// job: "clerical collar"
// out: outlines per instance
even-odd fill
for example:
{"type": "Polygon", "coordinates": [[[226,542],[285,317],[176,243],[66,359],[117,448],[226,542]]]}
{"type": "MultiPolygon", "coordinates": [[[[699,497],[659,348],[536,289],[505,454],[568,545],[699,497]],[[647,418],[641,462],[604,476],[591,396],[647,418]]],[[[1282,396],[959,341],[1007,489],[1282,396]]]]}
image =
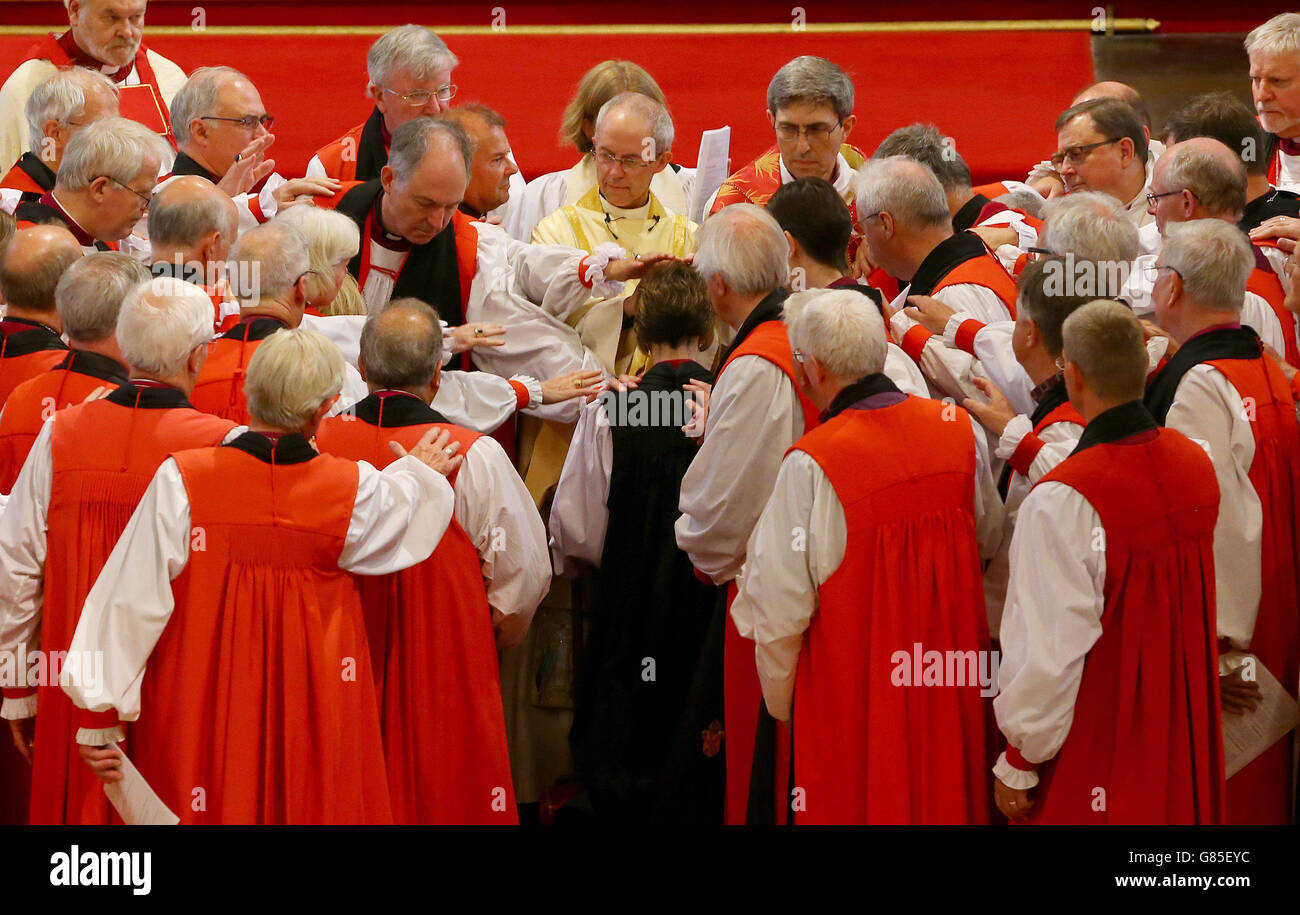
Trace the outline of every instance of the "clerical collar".
{"type": "Polygon", "coordinates": [[[372,241],[390,250],[399,251],[409,251],[413,244],[407,239],[399,235],[392,234],[384,227],[382,217],[382,202],[384,198],[384,193],[381,188],[373,205],[372,212],[370,237],[372,241]]]}
{"type": "Polygon", "coordinates": [[[438,423],[447,424],[447,420],[422,399],[408,392],[385,389],[373,392],[350,408],[349,412],[359,420],[370,425],[389,428],[438,423]]]}
{"type": "Polygon", "coordinates": [[[628,208],[619,207],[609,202],[602,193],[598,191],[599,201],[602,209],[608,217],[615,219],[649,219],[650,205],[650,195],[642,206],[628,208]]]}
{"type": "Polygon", "coordinates": [[[834,398],[826,410],[821,413],[818,422],[825,423],[847,409],[876,409],[902,402],[907,396],[900,391],[891,379],[881,373],[876,373],[864,377],[842,389],[834,398]]]}
{"type": "Polygon", "coordinates": [[[283,465],[303,463],[319,456],[306,437],[299,433],[260,433],[249,430],[227,444],[226,447],[234,447],[261,461],[275,465],[283,465]]]}
{"type": "Polygon", "coordinates": [[[62,220],[66,223],[68,228],[82,247],[94,245],[96,241],[67,211],[56,198],[53,190],[47,192],[40,198],[39,203],[54,209],[62,220]]]}
{"type": "Polygon", "coordinates": [[[1283,138],[1275,135],[1276,147],[1283,155],[1294,156],[1300,155],[1300,139],[1296,138],[1283,138]]]}
{"type": "Polygon", "coordinates": [[[83,67],[99,72],[106,76],[114,83],[120,83],[128,77],[135,66],[134,58],[129,64],[121,68],[102,62],[80,47],[76,42],[71,28],[57,39],[57,43],[68,57],[74,66],[83,67]]]}
{"type": "Polygon", "coordinates": [[[214,183],[218,183],[221,179],[186,153],[180,150],[176,156],[170,172],[171,176],[196,175],[205,178],[214,183]]]}
{"type": "MultiPolygon", "coordinates": [[[[830,182],[842,198],[849,192],[852,179],[856,172],[848,164],[841,151],[837,155],[830,182]]],[[[791,183],[796,179],[788,170],[782,157],[778,154],[779,172],[782,185],[791,183]]]]}
{"type": "Polygon", "coordinates": [[[985,206],[990,203],[990,199],[981,194],[975,194],[952,216],[952,224],[955,232],[963,232],[973,227],[985,206]]]}
{"type": "Polygon", "coordinates": [[[1131,444],[1137,444],[1154,438],[1159,425],[1141,401],[1136,400],[1103,411],[1087,423],[1076,447],[1071,453],[1071,456],[1096,445],[1115,442],[1131,444]]]}

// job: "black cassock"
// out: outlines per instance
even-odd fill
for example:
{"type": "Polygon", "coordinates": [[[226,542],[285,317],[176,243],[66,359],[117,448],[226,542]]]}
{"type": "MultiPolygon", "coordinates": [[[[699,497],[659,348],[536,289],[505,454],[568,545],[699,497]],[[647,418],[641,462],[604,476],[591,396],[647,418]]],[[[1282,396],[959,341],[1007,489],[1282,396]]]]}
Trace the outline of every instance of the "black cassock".
{"type": "MultiPolygon", "coordinates": [[[[611,407],[612,465],[608,499],[609,521],[592,609],[589,638],[581,662],[570,741],[579,775],[597,817],[655,822],[722,823],[724,760],[721,750],[723,625],[725,621],[725,591],[697,580],[688,556],[677,548],[674,531],[682,479],[699,445],[661,414],[659,425],[620,424],[616,418],[633,415],[626,401],[611,407]]],[[[651,399],[656,391],[683,398],[682,385],[692,378],[712,382],[714,376],[696,362],[658,363],[645,374],[637,390],[617,396],[651,399]]]]}

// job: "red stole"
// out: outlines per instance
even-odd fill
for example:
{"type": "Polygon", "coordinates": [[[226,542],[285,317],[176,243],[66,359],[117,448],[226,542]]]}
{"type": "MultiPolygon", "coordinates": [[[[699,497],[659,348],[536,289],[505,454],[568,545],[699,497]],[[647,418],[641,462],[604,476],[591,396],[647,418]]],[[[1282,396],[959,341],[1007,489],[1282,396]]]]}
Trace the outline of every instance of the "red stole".
{"type": "MultiPolygon", "coordinates": [[[[1261,503],[1263,518],[1261,598],[1250,648],[1294,698],[1300,669],[1300,564],[1295,553],[1300,539],[1300,430],[1286,377],[1265,355],[1257,359],[1221,359],[1207,363],[1223,373],[1254,415],[1250,428],[1255,440],[1255,455],[1248,474],[1261,503]]],[[[1290,820],[1291,735],[1286,736],[1228,781],[1228,823],[1285,824],[1290,820]]]]}
{"type": "Polygon", "coordinates": [[[843,507],[848,534],[844,562],[819,589],[819,605],[803,638],[794,691],[795,783],[805,791],[806,811],[795,814],[799,824],[965,824],[990,822],[987,770],[992,758],[987,705],[979,685],[980,658],[993,676],[974,515],[975,444],[968,422],[945,419],[941,402],[911,397],[895,405],[869,410],[848,408],[801,438],[791,449],[807,452],[827,475],[843,507]],[[911,681],[914,651],[964,652],[972,661],[963,666],[961,685],[926,686],[911,681]],[[906,663],[909,686],[896,683],[899,664],[906,663]]]}
{"type": "MultiPolygon", "coordinates": [[[[53,477],[50,495],[40,648],[46,652],[67,650],[86,597],[161,462],[173,451],[218,444],[234,425],[186,408],[131,408],[105,399],[68,407],[55,417],[51,439],[53,477]]],[[[92,725],[57,684],[39,687],[30,819],[33,824],[109,824],[111,810],[100,784],[81,759],[75,740],[76,727],[92,725]]]]}
{"type": "Polygon", "coordinates": [[[1017,295],[1016,283],[994,255],[986,253],[984,256],[972,258],[959,264],[938,282],[930,294],[934,295],[946,287],[961,284],[972,284],[984,287],[991,291],[1004,303],[1013,321],[1017,315],[1015,306],[1017,295]]]}
{"type": "Polygon", "coordinates": [[[1090,447],[1067,458],[1039,483],[1060,482],[1080,492],[1098,513],[1105,535],[1105,576],[1102,633],[1086,657],[1069,733],[1057,756],[1039,766],[1040,781],[1028,822],[1050,824],[1215,824],[1223,817],[1223,759],[1217,667],[1213,539],[1219,496],[1213,468],[1203,450],[1175,430],[1161,430],[1090,447]]]}
{"type": "MultiPolygon", "coordinates": [[[[128,77],[131,67],[126,67],[109,76],[119,90],[119,109],[121,116],[137,121],[168,140],[174,149],[176,145],[172,132],[167,102],[164,98],[147,56],[147,49],[142,40],[133,64],[141,83],[134,86],[123,85],[122,81],[128,77]]],[[[45,35],[27,51],[23,60],[47,59],[57,67],[84,66],[99,71],[103,63],[92,58],[76,45],[69,30],[57,38],[51,33],[45,35]]]]}
{"type": "MultiPolygon", "coordinates": [[[[454,519],[433,554],[423,563],[390,576],[359,577],[380,710],[387,772],[395,822],[399,824],[516,825],[518,821],[509,760],[495,636],[477,549],[454,519]]],[[[465,454],[480,435],[452,424],[436,423],[384,427],[347,414],[325,420],[316,436],[321,451],[383,468],[394,460],[389,440],[410,448],[431,428],[450,432],[465,454]]],[[[385,401],[405,394],[379,398],[380,422],[385,401]]]]}

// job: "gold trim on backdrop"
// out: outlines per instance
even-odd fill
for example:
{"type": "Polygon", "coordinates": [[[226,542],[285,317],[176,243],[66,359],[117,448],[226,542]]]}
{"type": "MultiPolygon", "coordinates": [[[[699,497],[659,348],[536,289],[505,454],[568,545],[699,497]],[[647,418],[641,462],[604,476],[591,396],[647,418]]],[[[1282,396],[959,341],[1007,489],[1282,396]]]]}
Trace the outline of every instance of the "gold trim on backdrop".
{"type": "MultiPolygon", "coordinates": [[[[512,34],[538,36],[655,34],[670,35],[769,34],[794,33],[857,33],[1028,31],[1081,31],[1098,34],[1091,19],[1045,19],[1041,20],[972,20],[968,21],[805,23],[796,29],[791,23],[709,24],[659,24],[511,25],[501,28],[486,26],[432,26],[441,36],[512,34]]],[[[146,26],[146,35],[154,36],[213,35],[217,36],[340,35],[379,36],[395,26],[210,26],[200,30],[184,26],[146,26]]],[[[1108,23],[1115,32],[1155,32],[1161,25],[1155,19],[1121,18],[1108,23]]],[[[0,26],[0,36],[28,35],[35,36],[66,29],[66,24],[42,28],[33,26],[0,26]]]]}

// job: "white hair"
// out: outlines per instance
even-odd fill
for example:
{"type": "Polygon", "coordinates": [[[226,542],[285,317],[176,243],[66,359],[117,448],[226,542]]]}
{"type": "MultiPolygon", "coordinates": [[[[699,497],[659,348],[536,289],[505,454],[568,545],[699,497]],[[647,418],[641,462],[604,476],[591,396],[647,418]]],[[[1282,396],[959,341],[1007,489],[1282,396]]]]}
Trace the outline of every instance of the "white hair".
{"type": "Polygon", "coordinates": [[[323,296],[332,285],[332,273],[336,264],[344,260],[351,260],[360,251],[360,231],[353,220],[339,212],[312,206],[295,206],[285,210],[272,221],[294,226],[305,238],[308,246],[310,269],[316,272],[308,280],[309,297],[323,296]]]}
{"type": "Polygon", "coordinates": [[[239,288],[234,290],[241,304],[254,304],[263,299],[276,299],[287,294],[301,276],[311,268],[307,240],[297,228],[287,222],[274,220],[242,233],[232,248],[229,261],[236,268],[239,288]]]}
{"type": "Polygon", "coordinates": [[[1078,258],[1098,262],[1132,262],[1139,254],[1139,240],[1137,228],[1126,214],[1121,204],[1111,195],[1096,191],[1082,191],[1051,199],[1044,208],[1045,225],[1039,243],[1054,254],[1072,254],[1078,258]]]}
{"type": "Polygon", "coordinates": [[[120,117],[106,117],[97,120],[76,132],[68,142],[57,173],[57,188],[70,191],[86,189],[96,178],[103,176],[126,185],[143,171],[156,172],[159,165],[170,161],[170,149],[161,137],[135,121],[120,117]]]}
{"type": "Polygon", "coordinates": [[[307,424],[321,404],[340,393],[345,377],[345,362],[339,348],[319,332],[302,327],[277,331],[259,345],[249,363],[245,380],[245,391],[249,413],[259,421],[278,429],[298,430],[307,424]]]}
{"type": "Polygon", "coordinates": [[[393,29],[381,36],[370,48],[367,55],[367,66],[369,82],[384,88],[396,73],[407,73],[416,81],[426,80],[441,69],[453,70],[460,62],[434,31],[418,25],[408,24],[393,29]]]}
{"type": "Polygon", "coordinates": [[[224,84],[233,79],[241,79],[251,84],[251,80],[242,72],[226,66],[200,67],[192,72],[185,83],[173,96],[169,108],[173,133],[178,146],[184,146],[190,138],[190,122],[194,119],[212,115],[216,108],[220,89],[224,84]]]}
{"type": "Polygon", "coordinates": [[[199,286],[171,277],[157,277],[138,286],[125,297],[118,314],[116,328],[117,343],[126,363],[136,370],[157,377],[177,376],[184,371],[188,358],[195,348],[208,342],[212,336],[213,306],[209,295],[199,286]]]}
{"type": "Polygon", "coordinates": [[[881,371],[885,364],[887,344],[883,320],[878,308],[869,298],[853,290],[815,289],[792,294],[784,303],[785,319],[791,346],[820,363],[835,378],[849,383],[881,371]]]}
{"type": "Polygon", "coordinates": [[[1162,264],[1178,270],[1186,294],[1194,303],[1208,309],[1239,312],[1244,302],[1247,281],[1256,263],[1251,246],[1245,234],[1233,224],[1219,219],[1198,219],[1167,225],[1165,242],[1160,259],[1162,264]]]}
{"type": "Polygon", "coordinates": [[[774,218],[764,209],[748,202],[726,207],[706,220],[697,233],[697,250],[693,262],[697,270],[705,279],[718,274],[729,287],[741,295],[762,295],[785,286],[789,278],[788,254],[789,248],[783,232],[774,218]]]}
{"type": "Polygon", "coordinates": [[[1244,39],[1244,47],[1248,54],[1258,51],[1269,53],[1300,53],[1300,14],[1288,12],[1279,14],[1252,30],[1244,39]]]}
{"type": "Polygon", "coordinates": [[[675,136],[675,129],[670,115],[666,107],[655,100],[638,92],[624,92],[616,95],[603,104],[599,110],[594,123],[594,133],[599,133],[603,121],[607,114],[617,110],[625,110],[641,118],[650,125],[650,129],[654,144],[654,155],[650,158],[656,158],[671,149],[675,136]]]}
{"type": "Polygon", "coordinates": [[[951,215],[943,185],[928,167],[906,156],[889,156],[866,161],[858,170],[853,180],[853,191],[859,221],[875,213],[888,212],[896,223],[916,230],[951,224],[951,215]]]}
{"type": "Polygon", "coordinates": [[[55,291],[55,302],[65,334],[73,342],[90,343],[106,339],[115,332],[119,310],[126,295],[150,278],[149,269],[136,258],[117,252],[97,252],[76,260],[62,276],[55,291]]]}
{"type": "Polygon", "coordinates": [[[63,126],[68,126],[70,122],[84,116],[87,95],[95,84],[110,91],[116,99],[120,93],[116,86],[103,74],[86,68],[74,67],[59,70],[35,86],[25,105],[25,115],[29,130],[29,149],[35,155],[40,156],[45,139],[45,123],[54,121],[63,126]]]}

